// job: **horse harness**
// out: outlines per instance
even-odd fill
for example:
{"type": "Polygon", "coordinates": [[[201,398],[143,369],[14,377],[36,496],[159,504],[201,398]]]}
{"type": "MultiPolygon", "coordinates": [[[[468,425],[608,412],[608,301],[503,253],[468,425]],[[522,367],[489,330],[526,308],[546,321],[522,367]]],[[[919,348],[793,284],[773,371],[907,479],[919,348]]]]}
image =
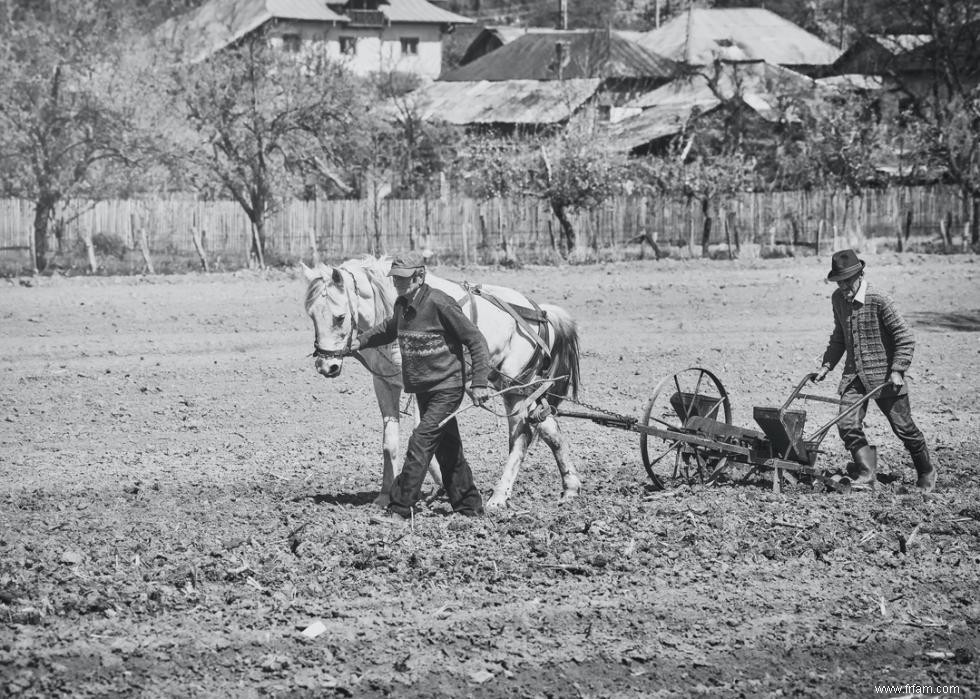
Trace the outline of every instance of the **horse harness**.
{"type": "MultiPolygon", "coordinates": [[[[534,350],[532,357],[523,371],[516,377],[505,376],[493,369],[492,374],[504,380],[510,385],[525,383],[535,377],[555,379],[556,366],[552,362],[550,343],[551,339],[551,331],[546,312],[532,299],[528,299],[532,308],[512,304],[488,292],[480,284],[471,284],[464,281],[460,285],[466,292],[470,307],[470,319],[477,326],[477,307],[474,296],[479,296],[512,317],[516,324],[518,333],[532,343],[534,350]],[[537,332],[531,327],[531,323],[537,324],[537,332]]],[[[552,388],[554,381],[546,381],[524,398],[524,406],[531,406],[552,388]]]]}

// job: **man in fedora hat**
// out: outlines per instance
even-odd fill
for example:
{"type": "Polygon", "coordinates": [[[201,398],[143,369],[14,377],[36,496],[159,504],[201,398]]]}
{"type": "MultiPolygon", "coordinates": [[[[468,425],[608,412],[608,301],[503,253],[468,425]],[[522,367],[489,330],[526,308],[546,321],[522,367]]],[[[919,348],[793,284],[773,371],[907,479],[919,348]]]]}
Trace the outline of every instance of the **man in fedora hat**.
{"type": "Polygon", "coordinates": [[[489,350],[485,338],[452,297],[426,284],[424,259],[414,254],[394,259],[388,272],[398,296],[392,317],[361,334],[354,344],[353,351],[398,342],[401,354],[404,391],[416,394],[420,411],[420,419],[409,440],[407,452],[401,471],[393,482],[387,514],[382,520],[398,522],[410,517],[414,506],[420,498],[426,471],[433,456],[439,461],[445,491],[455,512],[470,516],[481,514],[483,510],[482,498],[474,482],[471,469],[464,455],[456,418],[450,419],[440,426],[459,406],[463,398],[467,371],[463,353],[464,345],[469,351],[471,362],[471,391],[474,404],[481,405],[488,399],[489,350]]]}
{"type": "MultiPolygon", "coordinates": [[[[908,450],[917,473],[917,487],[926,492],[933,491],[936,479],[936,469],[931,462],[924,436],[912,419],[908,385],[903,376],[911,364],[915,343],[911,328],[898,311],[893,300],[870,286],[864,276],[865,264],[853,250],[847,249],[833,253],[828,281],[836,282],[838,287],[832,294],[834,325],[816,380],[821,382],[841,359],[845,357],[842,377],[838,390],[842,400],[841,411],[879,385],[888,383],[875,400],[896,435],[908,450]]],[[[837,424],[838,431],[854,462],[854,484],[871,484],[875,480],[876,449],[868,444],[863,427],[866,405],[837,424]]]]}

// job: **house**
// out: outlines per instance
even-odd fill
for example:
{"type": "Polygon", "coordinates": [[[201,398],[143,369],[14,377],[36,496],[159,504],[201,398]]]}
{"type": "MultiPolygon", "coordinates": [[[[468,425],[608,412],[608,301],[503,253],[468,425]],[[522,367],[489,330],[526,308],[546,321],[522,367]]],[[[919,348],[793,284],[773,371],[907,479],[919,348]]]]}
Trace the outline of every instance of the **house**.
{"type": "Polygon", "coordinates": [[[624,151],[637,153],[659,148],[675,136],[685,131],[694,119],[712,113],[726,103],[736,102],[738,107],[754,121],[775,125],[792,116],[785,108],[786,99],[791,96],[808,101],[829,90],[807,76],[761,60],[741,59],[717,60],[710,66],[679,78],[624,105],[623,110],[628,117],[608,127],[611,142],[624,151]]]}
{"type": "Polygon", "coordinates": [[[440,75],[442,60],[442,37],[456,25],[473,23],[470,19],[448,11],[423,0],[350,0],[346,2],[327,2],[323,0],[210,0],[197,9],[167,22],[155,32],[155,38],[171,48],[180,62],[197,63],[256,32],[265,31],[270,43],[284,51],[303,56],[315,56],[342,62],[357,74],[398,71],[433,79],[440,75]]]}
{"type": "Polygon", "coordinates": [[[876,77],[883,83],[878,101],[881,114],[892,119],[918,99],[929,99],[935,89],[946,91],[946,80],[950,79],[967,88],[980,82],[980,21],[959,26],[938,40],[929,34],[861,35],[833,65],[833,74],[840,76],[863,75],[876,77]]]}
{"type": "Polygon", "coordinates": [[[816,77],[826,73],[841,54],[839,49],[791,22],[768,10],[761,8],[703,9],[693,8],[676,16],[659,27],[645,34],[638,42],[644,48],[689,67],[710,65],[721,49],[735,47],[748,57],[791,69],[799,73],[816,77]]]}
{"type": "MultiPolygon", "coordinates": [[[[525,34],[489,53],[440,77],[440,82],[469,82],[536,81],[540,82],[599,79],[600,83],[594,100],[601,118],[615,121],[619,105],[663,84],[677,75],[679,68],[675,63],[645,49],[610,30],[543,30],[525,34]]],[[[542,86],[542,90],[552,92],[553,88],[542,86]]],[[[521,90],[531,90],[532,86],[522,86],[521,90]]]]}

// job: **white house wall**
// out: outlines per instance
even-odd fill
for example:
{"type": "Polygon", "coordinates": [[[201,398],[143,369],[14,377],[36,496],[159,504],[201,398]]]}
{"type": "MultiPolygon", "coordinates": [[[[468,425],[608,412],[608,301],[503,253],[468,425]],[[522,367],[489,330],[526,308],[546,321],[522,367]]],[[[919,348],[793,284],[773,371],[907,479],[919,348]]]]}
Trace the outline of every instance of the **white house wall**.
{"type": "Polygon", "coordinates": [[[439,77],[442,65],[442,46],[440,26],[431,24],[402,24],[377,28],[333,26],[321,26],[304,23],[292,23],[280,21],[270,33],[271,42],[277,47],[284,50],[287,44],[282,37],[291,35],[300,37],[300,54],[307,56],[320,56],[345,63],[353,73],[363,75],[379,71],[397,71],[417,74],[432,79],[439,77]],[[402,38],[418,40],[418,55],[403,55],[401,43],[402,38]],[[351,37],[355,39],[355,50],[353,54],[341,54],[341,37],[351,37]]]}

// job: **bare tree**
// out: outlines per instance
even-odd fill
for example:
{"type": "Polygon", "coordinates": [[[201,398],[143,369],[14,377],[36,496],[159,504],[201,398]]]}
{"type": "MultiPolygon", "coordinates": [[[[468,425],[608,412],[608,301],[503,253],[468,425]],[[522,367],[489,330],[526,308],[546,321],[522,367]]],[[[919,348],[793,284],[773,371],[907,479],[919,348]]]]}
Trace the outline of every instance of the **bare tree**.
{"type": "Polygon", "coordinates": [[[576,211],[591,211],[623,187],[625,179],[625,156],[614,149],[606,137],[598,131],[591,115],[587,113],[576,117],[562,130],[554,134],[503,141],[484,137],[471,138],[463,147],[457,165],[460,177],[467,191],[480,198],[511,196],[530,196],[547,201],[560,226],[560,238],[556,243],[557,252],[564,254],[572,251],[577,243],[577,236],[570,215],[576,211]]]}
{"type": "Polygon", "coordinates": [[[119,173],[108,168],[109,163],[131,163],[132,153],[127,152],[135,103],[122,99],[128,83],[122,77],[114,38],[119,37],[119,17],[95,0],[81,0],[70,3],[21,3],[5,0],[0,4],[0,192],[34,201],[34,266],[42,271],[47,265],[49,231],[59,207],[72,199],[98,197],[107,190],[106,179],[119,173]]]}
{"type": "Polygon", "coordinates": [[[260,31],[197,64],[180,66],[169,71],[164,87],[173,107],[171,118],[161,118],[162,131],[170,135],[168,156],[184,170],[179,175],[200,192],[229,196],[242,207],[249,219],[252,255],[261,262],[264,258],[267,219],[288,195],[312,183],[324,188],[333,185],[348,188],[340,174],[342,164],[352,157],[352,134],[357,132],[360,115],[366,111],[366,96],[344,68],[315,55],[283,53],[271,45],[260,31]]]}
{"type": "Polygon", "coordinates": [[[924,163],[940,166],[959,187],[970,210],[971,240],[973,245],[980,245],[980,4],[974,0],[961,1],[943,0],[895,0],[892,11],[905,25],[932,37],[929,42],[898,58],[886,68],[887,76],[902,94],[903,120],[908,128],[909,142],[918,143],[924,163]]]}

